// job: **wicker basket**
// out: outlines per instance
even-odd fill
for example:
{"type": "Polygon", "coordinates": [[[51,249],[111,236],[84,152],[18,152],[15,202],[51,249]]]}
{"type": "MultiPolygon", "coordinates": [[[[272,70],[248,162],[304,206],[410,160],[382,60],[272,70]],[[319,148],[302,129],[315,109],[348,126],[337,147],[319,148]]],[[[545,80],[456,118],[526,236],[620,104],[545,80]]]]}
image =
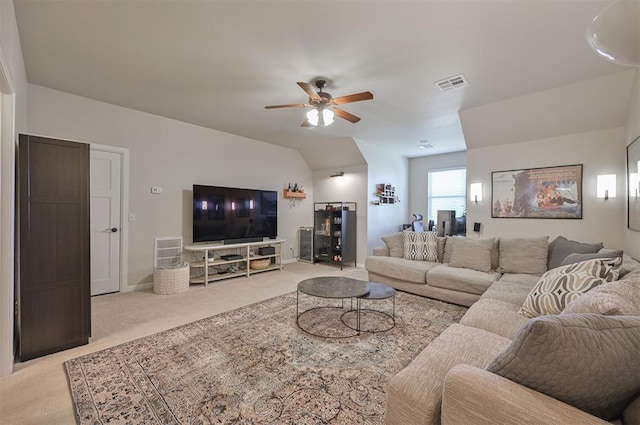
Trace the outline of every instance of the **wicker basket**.
{"type": "Polygon", "coordinates": [[[260,259],[250,260],[250,268],[253,270],[262,270],[268,268],[271,263],[271,259],[269,258],[264,258],[260,259]]]}
{"type": "Polygon", "coordinates": [[[185,262],[169,268],[154,268],[154,293],[164,295],[177,293],[185,291],[189,288],[189,264],[185,262]]]}

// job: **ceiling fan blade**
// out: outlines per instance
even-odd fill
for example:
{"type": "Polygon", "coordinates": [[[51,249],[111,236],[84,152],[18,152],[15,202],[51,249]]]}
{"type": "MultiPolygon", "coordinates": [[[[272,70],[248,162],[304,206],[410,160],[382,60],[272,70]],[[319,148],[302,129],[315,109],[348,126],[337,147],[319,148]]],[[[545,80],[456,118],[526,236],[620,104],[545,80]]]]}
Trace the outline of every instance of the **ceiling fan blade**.
{"type": "Polygon", "coordinates": [[[314,127],[308,120],[309,119],[306,119],[302,122],[301,127],[303,127],[307,128],[314,127]]]}
{"type": "Polygon", "coordinates": [[[310,98],[314,100],[321,100],[321,98],[313,88],[311,84],[303,82],[297,82],[298,85],[306,92],[309,97],[310,98]]]}
{"type": "Polygon", "coordinates": [[[304,104],[299,103],[297,104],[293,104],[275,105],[265,106],[265,109],[276,109],[281,108],[300,107],[306,107],[310,105],[304,104]]]}
{"type": "Polygon", "coordinates": [[[373,93],[366,91],[368,92],[364,92],[333,98],[332,103],[338,105],[354,102],[368,100],[373,99],[373,93]]]}
{"type": "Polygon", "coordinates": [[[333,110],[335,114],[336,115],[344,119],[353,123],[356,123],[362,119],[358,117],[341,109],[338,108],[334,108],[333,110]]]}

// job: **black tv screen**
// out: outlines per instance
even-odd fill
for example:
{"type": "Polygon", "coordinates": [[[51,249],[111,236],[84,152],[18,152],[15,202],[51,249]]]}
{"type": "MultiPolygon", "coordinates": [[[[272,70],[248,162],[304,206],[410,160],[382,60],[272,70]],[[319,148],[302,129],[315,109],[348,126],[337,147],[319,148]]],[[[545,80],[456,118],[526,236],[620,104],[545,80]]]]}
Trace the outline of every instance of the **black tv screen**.
{"type": "Polygon", "coordinates": [[[197,185],[193,185],[193,242],[234,241],[254,240],[259,241],[266,237],[273,238],[277,237],[277,191],[272,191],[197,185]]]}

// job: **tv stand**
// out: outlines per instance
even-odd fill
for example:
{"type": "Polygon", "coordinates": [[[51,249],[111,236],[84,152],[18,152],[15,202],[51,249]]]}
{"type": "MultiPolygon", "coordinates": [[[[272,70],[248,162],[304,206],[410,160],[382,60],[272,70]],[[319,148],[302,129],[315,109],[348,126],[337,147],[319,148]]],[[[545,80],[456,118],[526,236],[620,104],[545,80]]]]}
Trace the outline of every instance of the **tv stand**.
{"type": "Polygon", "coordinates": [[[285,239],[272,239],[255,242],[245,242],[233,244],[202,244],[185,246],[183,251],[191,253],[187,260],[190,265],[191,271],[199,270],[198,275],[190,277],[190,283],[207,285],[211,282],[240,276],[248,276],[252,274],[267,271],[283,269],[282,256],[282,249],[285,239]],[[271,263],[265,269],[251,269],[251,260],[270,259],[271,263]],[[275,253],[267,255],[258,255],[258,248],[272,246],[275,248],[275,253]],[[222,259],[222,255],[236,255],[240,258],[226,260],[222,259]]]}

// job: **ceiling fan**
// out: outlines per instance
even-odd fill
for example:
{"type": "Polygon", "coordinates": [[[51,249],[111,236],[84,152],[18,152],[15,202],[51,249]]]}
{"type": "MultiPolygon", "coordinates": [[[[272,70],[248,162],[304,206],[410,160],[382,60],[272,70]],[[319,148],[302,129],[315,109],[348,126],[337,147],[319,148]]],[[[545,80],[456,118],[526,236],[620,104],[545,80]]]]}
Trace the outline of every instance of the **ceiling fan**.
{"type": "Polygon", "coordinates": [[[318,89],[317,93],[309,83],[301,82],[297,83],[305,92],[309,97],[308,103],[276,105],[265,106],[266,109],[272,109],[298,107],[313,107],[307,114],[307,119],[302,123],[301,127],[307,127],[326,126],[331,124],[335,115],[353,123],[359,122],[361,118],[334,106],[354,102],[373,99],[373,94],[369,91],[334,98],[328,93],[322,91],[326,85],[326,80],[316,80],[315,84],[318,89]]]}

